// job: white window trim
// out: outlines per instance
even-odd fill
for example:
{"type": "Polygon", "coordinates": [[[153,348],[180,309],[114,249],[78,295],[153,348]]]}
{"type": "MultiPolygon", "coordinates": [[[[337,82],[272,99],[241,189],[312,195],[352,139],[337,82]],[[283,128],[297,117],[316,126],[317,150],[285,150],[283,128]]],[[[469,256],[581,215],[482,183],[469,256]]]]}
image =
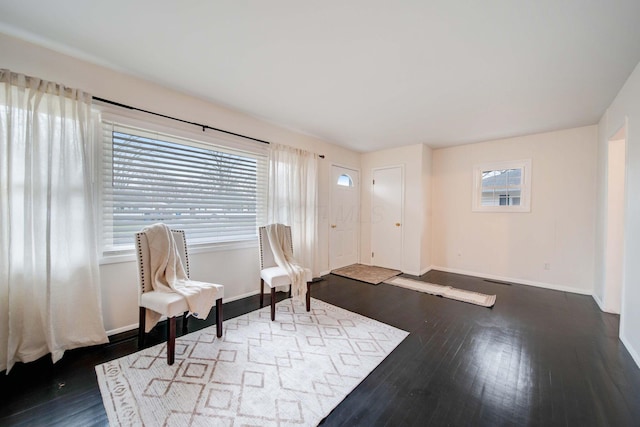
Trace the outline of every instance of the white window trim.
{"type": "MultiPolygon", "coordinates": [[[[131,111],[105,104],[94,104],[94,111],[100,115],[100,122],[104,120],[142,129],[152,132],[167,134],[180,138],[193,139],[213,147],[223,148],[227,147],[235,151],[244,151],[251,154],[268,156],[269,145],[261,144],[239,137],[209,130],[204,132],[190,124],[186,124],[136,111],[131,111]]],[[[258,247],[258,237],[249,239],[226,242],[218,242],[189,244],[189,253],[202,253],[243,249],[258,247]]],[[[100,253],[99,260],[99,265],[136,261],[135,249],[118,250],[103,252],[102,232],[102,220],[97,220],[100,253]]],[[[94,157],[97,166],[93,170],[97,186],[96,197],[96,206],[98,218],[102,215],[102,197],[100,193],[103,187],[101,170],[102,160],[102,153],[101,126],[96,122],[97,145],[94,157]]],[[[264,222],[264,218],[259,221],[264,222]]]]}
{"type": "Polygon", "coordinates": [[[474,165],[473,172],[473,183],[472,212],[531,212],[531,175],[532,163],[531,159],[522,159],[524,160],[506,161],[485,163],[474,165]],[[500,206],[481,206],[482,194],[482,175],[483,171],[494,170],[503,170],[506,169],[522,169],[521,197],[521,204],[517,206],[510,205],[500,206]]]}
{"type": "MultiPolygon", "coordinates": [[[[258,248],[258,240],[256,237],[255,239],[239,240],[231,242],[210,243],[202,244],[189,244],[188,246],[189,254],[208,253],[223,251],[229,251],[250,248],[258,248]]],[[[137,257],[134,250],[125,250],[127,251],[116,252],[112,252],[102,255],[99,260],[99,265],[109,264],[113,264],[136,261],[137,257]]]]}

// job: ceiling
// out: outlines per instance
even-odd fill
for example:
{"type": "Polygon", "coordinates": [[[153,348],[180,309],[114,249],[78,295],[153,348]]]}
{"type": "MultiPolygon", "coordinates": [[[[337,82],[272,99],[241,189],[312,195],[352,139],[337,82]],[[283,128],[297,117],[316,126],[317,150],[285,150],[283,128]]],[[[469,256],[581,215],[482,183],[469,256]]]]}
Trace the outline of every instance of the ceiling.
{"type": "Polygon", "coordinates": [[[274,0],[223,1],[203,0],[113,0],[106,2],[85,1],[0,0],[0,32],[10,34],[240,111],[360,152],[419,143],[442,147],[593,124],[597,123],[640,59],[640,0],[489,0],[385,1],[375,0],[326,1],[274,0]]]}

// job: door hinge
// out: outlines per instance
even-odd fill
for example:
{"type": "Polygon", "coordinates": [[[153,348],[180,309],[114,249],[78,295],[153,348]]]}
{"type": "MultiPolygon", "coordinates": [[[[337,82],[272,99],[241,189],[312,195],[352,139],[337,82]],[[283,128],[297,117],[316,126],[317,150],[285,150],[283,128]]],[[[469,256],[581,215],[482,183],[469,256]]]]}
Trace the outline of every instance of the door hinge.
{"type": "Polygon", "coordinates": [[[372,252],[371,256],[373,259],[374,255],[374,252],[372,252]]]}
{"type": "Polygon", "coordinates": [[[373,185],[375,185],[375,178],[373,181],[373,185]]]}

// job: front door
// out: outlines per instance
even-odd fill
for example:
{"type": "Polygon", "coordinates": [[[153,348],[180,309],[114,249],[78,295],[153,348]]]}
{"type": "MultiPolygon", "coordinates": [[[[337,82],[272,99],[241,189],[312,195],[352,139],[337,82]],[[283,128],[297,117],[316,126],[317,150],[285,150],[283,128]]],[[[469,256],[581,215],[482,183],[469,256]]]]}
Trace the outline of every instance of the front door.
{"type": "Polygon", "coordinates": [[[329,254],[330,268],[334,269],[357,263],[359,259],[359,229],[360,221],[359,198],[359,171],[332,165],[331,180],[331,205],[330,228],[330,243],[329,254]]]}

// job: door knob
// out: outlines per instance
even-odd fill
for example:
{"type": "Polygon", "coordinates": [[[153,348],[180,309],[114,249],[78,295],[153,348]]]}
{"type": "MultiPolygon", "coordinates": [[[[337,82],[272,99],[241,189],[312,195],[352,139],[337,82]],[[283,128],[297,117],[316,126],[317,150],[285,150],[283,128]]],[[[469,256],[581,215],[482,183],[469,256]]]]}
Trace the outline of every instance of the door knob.
{"type": "Polygon", "coordinates": [[[332,223],[331,228],[336,228],[336,226],[337,225],[333,224],[332,223]]]}
{"type": "Polygon", "coordinates": [[[396,227],[400,227],[401,225],[401,223],[396,223],[395,225],[396,227]]]}

